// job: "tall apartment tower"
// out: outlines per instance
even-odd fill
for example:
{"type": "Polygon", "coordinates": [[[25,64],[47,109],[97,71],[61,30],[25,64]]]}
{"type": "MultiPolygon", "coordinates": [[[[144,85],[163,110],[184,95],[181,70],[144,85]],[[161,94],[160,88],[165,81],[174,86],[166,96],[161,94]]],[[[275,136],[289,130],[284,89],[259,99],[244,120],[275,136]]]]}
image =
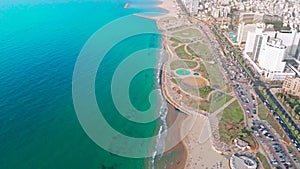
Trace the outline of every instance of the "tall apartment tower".
{"type": "Polygon", "coordinates": [[[281,39],[276,38],[272,38],[265,36],[262,39],[262,43],[259,56],[258,57],[258,62],[260,67],[265,70],[269,72],[283,72],[285,68],[286,63],[284,60],[286,53],[287,47],[283,44],[281,39]],[[264,43],[264,40],[266,40],[266,43],[264,43]]]}
{"type": "MultiPolygon", "coordinates": [[[[287,55],[291,51],[282,39],[277,37],[285,37],[289,35],[289,34],[282,35],[281,31],[280,33],[273,30],[269,30],[265,28],[265,24],[261,23],[256,25],[255,31],[249,32],[247,34],[247,38],[245,46],[244,55],[245,57],[256,70],[267,79],[272,80],[283,80],[287,77],[291,77],[295,75],[295,72],[293,72],[287,68],[285,60],[287,55]]],[[[286,37],[285,41],[289,40],[286,37]]]]}
{"type": "Polygon", "coordinates": [[[296,57],[297,59],[297,56],[295,56],[297,52],[298,47],[300,39],[300,33],[298,33],[296,29],[293,29],[289,30],[281,30],[281,31],[277,33],[277,37],[283,40],[284,43],[287,47],[287,55],[290,57],[296,57]]]}

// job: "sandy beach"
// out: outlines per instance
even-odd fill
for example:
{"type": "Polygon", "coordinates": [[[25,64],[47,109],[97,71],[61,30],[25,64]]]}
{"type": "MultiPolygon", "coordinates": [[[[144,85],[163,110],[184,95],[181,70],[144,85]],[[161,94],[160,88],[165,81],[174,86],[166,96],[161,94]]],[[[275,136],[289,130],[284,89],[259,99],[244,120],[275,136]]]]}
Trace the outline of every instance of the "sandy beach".
{"type": "MultiPolygon", "coordinates": [[[[203,118],[203,116],[197,115],[193,115],[197,118],[196,122],[191,131],[188,135],[183,141],[188,151],[187,156],[188,154],[187,159],[185,167],[187,169],[196,169],[208,168],[212,169],[213,168],[217,169],[219,165],[219,168],[229,169],[228,162],[228,161],[224,156],[217,152],[213,149],[212,144],[211,130],[209,125],[209,121],[207,118],[203,118]]],[[[183,125],[185,125],[185,122],[183,122],[183,125]]]]}

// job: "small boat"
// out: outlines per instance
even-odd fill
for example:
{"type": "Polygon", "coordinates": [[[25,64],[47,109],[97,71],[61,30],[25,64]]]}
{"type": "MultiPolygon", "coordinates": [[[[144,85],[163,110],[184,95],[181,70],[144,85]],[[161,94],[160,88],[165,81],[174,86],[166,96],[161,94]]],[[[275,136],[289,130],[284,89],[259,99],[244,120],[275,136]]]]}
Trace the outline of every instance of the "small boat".
{"type": "Polygon", "coordinates": [[[124,6],[124,8],[128,8],[129,7],[129,3],[126,3],[124,6]]]}

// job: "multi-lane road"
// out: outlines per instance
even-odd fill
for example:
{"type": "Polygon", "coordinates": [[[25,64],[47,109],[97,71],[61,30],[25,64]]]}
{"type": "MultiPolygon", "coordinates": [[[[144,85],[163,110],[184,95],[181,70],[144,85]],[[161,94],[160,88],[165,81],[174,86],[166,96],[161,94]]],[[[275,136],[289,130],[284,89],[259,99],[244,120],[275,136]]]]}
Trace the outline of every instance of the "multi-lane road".
{"type": "MultiPolygon", "coordinates": [[[[273,115],[280,125],[286,134],[290,139],[293,144],[297,149],[300,153],[300,144],[297,140],[297,139],[291,130],[286,123],[279,114],[267,100],[257,87],[260,86],[256,84],[258,83],[254,83],[254,88],[256,92],[259,97],[264,103],[268,109],[272,112],[273,112],[273,115]]],[[[278,106],[281,106],[276,99],[269,90],[270,89],[264,88],[267,90],[267,94],[271,97],[269,98],[275,103],[279,110],[280,111],[282,112],[283,116],[287,117],[289,122],[291,122],[291,125],[295,126],[295,130],[297,130],[300,132],[299,128],[285,110],[281,107],[278,106]]]]}
{"type": "MultiPolygon", "coordinates": [[[[288,121],[300,134],[300,129],[298,125],[296,124],[292,118],[287,112],[281,105],[270,91],[263,82],[258,79],[253,77],[249,74],[247,72],[252,71],[248,69],[246,72],[245,68],[245,67],[242,66],[240,62],[236,62],[236,64],[239,64],[239,68],[243,69],[243,72],[247,73],[247,77],[252,77],[253,87],[256,93],[259,97],[261,100],[271,112],[273,112],[274,117],[275,117],[283,129],[299,152],[300,152],[300,144],[297,140],[296,137],[286,123],[282,118],[278,112],[273,108],[271,104],[270,105],[265,97],[258,88],[261,87],[265,90],[266,90],[267,94],[275,105],[278,107],[278,111],[280,111],[283,116],[288,119],[288,121]]],[[[221,40],[220,45],[224,48],[231,53],[230,54],[234,60],[238,60],[236,56],[237,54],[241,55],[243,54],[239,51],[232,51],[228,45],[225,41],[224,37],[223,40],[219,32],[213,26],[212,29],[219,38],[221,40]]],[[[254,74],[253,71],[252,74],[254,74]]]]}
{"type": "Polygon", "coordinates": [[[219,63],[223,68],[227,78],[230,84],[235,86],[234,91],[239,101],[242,106],[245,113],[245,117],[252,120],[246,120],[245,123],[246,127],[250,127],[248,122],[253,120],[257,113],[257,107],[256,103],[255,98],[252,92],[255,92],[258,97],[273,114],[274,117],[278,122],[283,130],[290,139],[297,151],[300,152],[300,144],[292,131],[286,123],[289,122],[294,128],[296,130],[300,133],[300,129],[298,125],[294,122],[292,118],[289,114],[281,105],[270,91],[268,87],[264,83],[254,76],[256,74],[248,67],[243,67],[240,60],[235,56],[242,56],[242,53],[240,49],[235,50],[231,44],[229,44],[220,32],[213,26],[200,23],[199,22],[198,26],[203,29],[209,41],[214,48],[219,63]],[[258,89],[261,88],[266,91],[266,93],[279,110],[275,111],[272,105],[268,101],[263,93],[258,89]],[[222,57],[218,54],[220,47],[227,56],[231,56],[231,58],[222,57]],[[211,31],[215,34],[217,38],[211,38],[215,36],[210,35],[211,31]],[[285,117],[287,121],[283,120],[285,117]],[[211,29],[210,31],[206,29],[211,29]],[[280,113],[276,112],[279,111],[280,113]]]}

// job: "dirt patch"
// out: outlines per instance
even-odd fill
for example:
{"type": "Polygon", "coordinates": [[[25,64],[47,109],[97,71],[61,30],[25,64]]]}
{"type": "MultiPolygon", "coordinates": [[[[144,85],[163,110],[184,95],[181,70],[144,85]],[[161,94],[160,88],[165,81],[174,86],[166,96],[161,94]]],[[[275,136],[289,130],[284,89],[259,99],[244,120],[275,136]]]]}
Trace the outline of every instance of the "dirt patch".
{"type": "Polygon", "coordinates": [[[201,77],[186,77],[185,79],[184,77],[182,82],[185,84],[189,86],[196,87],[200,87],[209,85],[207,80],[201,77]]]}

